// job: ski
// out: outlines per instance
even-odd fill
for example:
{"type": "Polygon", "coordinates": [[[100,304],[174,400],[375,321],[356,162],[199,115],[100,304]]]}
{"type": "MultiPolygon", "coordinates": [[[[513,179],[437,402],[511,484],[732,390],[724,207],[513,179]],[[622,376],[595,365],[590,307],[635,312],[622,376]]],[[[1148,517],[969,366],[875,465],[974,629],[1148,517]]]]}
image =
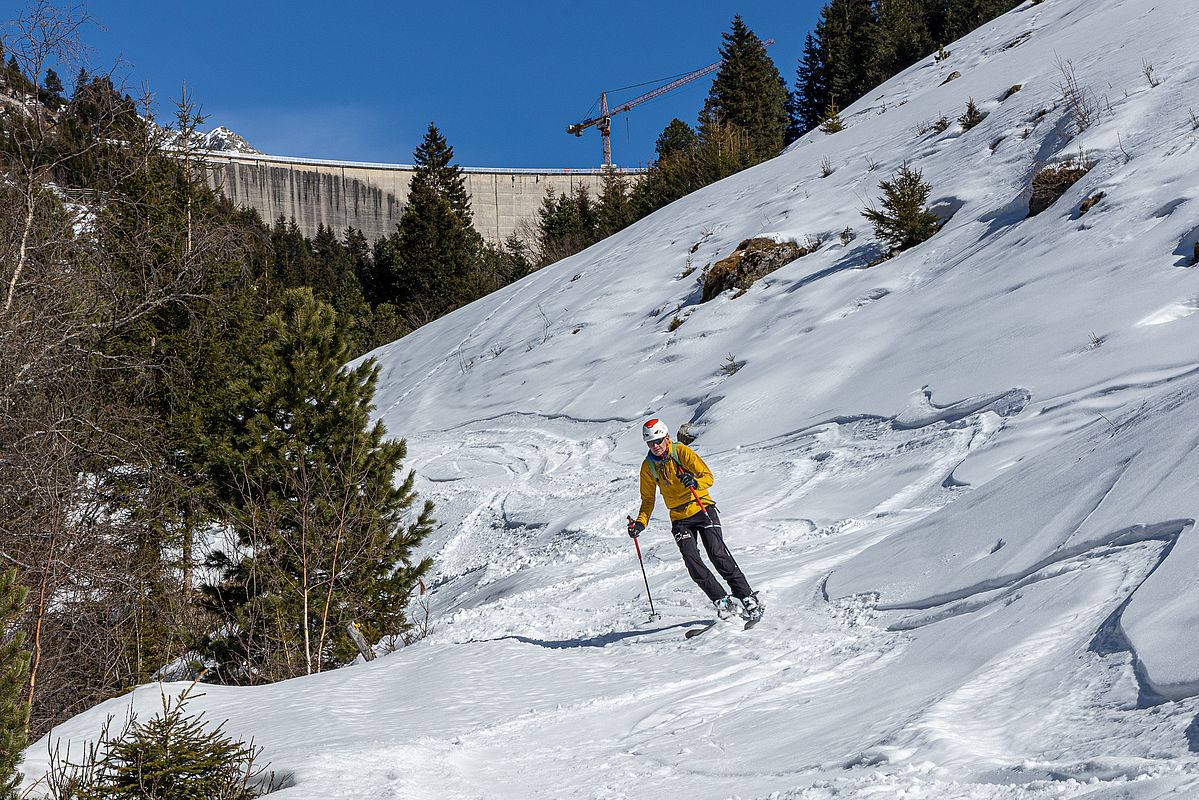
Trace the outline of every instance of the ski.
{"type": "Polygon", "coordinates": [[[752,628],[761,621],[761,617],[744,622],[743,630],[748,630],[752,628]]]}
{"type": "Polygon", "coordinates": [[[710,630],[718,624],[719,620],[710,623],[701,628],[691,629],[685,632],[685,638],[689,640],[697,636],[710,630]]]}

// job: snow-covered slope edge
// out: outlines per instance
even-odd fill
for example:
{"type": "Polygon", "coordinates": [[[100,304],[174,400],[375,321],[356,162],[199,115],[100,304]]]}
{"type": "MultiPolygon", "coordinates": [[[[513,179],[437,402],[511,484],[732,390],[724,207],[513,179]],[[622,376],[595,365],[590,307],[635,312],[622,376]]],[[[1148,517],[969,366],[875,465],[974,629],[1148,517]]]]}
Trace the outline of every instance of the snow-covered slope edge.
{"type": "MultiPolygon", "coordinates": [[[[1189,265],[1199,230],[1199,134],[1188,110],[1199,87],[1199,11],[1190,0],[1051,0],[1022,6],[892,80],[844,112],[844,132],[808,135],[776,159],[683,199],[606,241],[375,352],[383,368],[377,405],[390,430],[409,439],[411,462],[444,523],[433,539],[435,635],[374,663],[270,687],[213,690],[196,705],[263,743],[274,764],[296,776],[282,797],[728,797],[1089,798],[1199,796],[1196,612],[1196,406],[1199,402],[1199,273],[1189,265]],[[710,466],[731,546],[771,610],[755,631],[719,630],[686,644],[679,631],[709,613],[684,573],[660,508],[642,542],[660,622],[646,626],[644,588],[621,521],[635,507],[640,419],[659,411],[674,427],[688,421],[710,466]],[[878,197],[877,185],[905,161],[922,170],[947,225],[929,241],[872,269],[863,266],[879,252],[859,211],[878,197]],[[751,236],[823,237],[822,248],[762,280],[746,294],[698,305],[697,271],[751,236]],[[1047,212],[1027,219],[1027,188],[1036,165],[1081,154],[1096,166],[1047,212]],[[1071,66],[1098,111],[1096,124],[1073,138],[1058,65],[1071,66]],[[952,123],[971,97],[989,116],[969,132],[952,123]],[[1104,198],[1083,216],[1079,202],[1101,191],[1104,198]]],[[[58,736],[90,736],[116,700],[62,726],[58,736]]],[[[156,686],[134,698],[151,710],[156,686]]],[[[30,749],[33,772],[45,745],[30,749]]]]}

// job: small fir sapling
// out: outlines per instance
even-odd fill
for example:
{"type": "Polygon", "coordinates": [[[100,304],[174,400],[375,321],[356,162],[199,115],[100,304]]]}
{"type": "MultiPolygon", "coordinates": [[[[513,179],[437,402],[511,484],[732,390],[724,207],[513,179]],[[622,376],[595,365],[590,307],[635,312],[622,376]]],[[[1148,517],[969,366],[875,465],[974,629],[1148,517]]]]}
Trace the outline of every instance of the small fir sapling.
{"type": "Polygon", "coordinates": [[[935,234],[943,224],[938,217],[925,207],[931,187],[923,178],[921,171],[911,167],[905,162],[890,180],[882,180],[879,185],[883,192],[880,210],[872,207],[863,210],[862,214],[872,223],[877,237],[891,246],[892,254],[899,252],[921,243],[935,234]]]}
{"type": "Polygon", "coordinates": [[[969,130],[981,123],[986,116],[977,107],[972,98],[970,98],[965,111],[957,120],[964,130],[969,130]]]}

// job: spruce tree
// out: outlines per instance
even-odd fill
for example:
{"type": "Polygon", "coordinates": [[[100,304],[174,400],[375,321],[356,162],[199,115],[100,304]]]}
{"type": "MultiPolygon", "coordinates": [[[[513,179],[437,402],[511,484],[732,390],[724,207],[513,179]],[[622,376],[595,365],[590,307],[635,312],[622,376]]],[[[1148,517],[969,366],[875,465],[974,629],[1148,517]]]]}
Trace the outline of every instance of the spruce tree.
{"type": "Polygon", "coordinates": [[[760,39],[749,29],[739,15],[734,17],[730,31],[722,35],[723,43],[720,49],[722,64],[710,89],[700,121],[701,132],[704,125],[717,122],[723,125],[735,125],[747,133],[751,153],[755,162],[774,157],[782,150],[788,121],[787,92],[784,82],[760,39]]]}
{"type": "Polygon", "coordinates": [[[936,49],[938,43],[933,42],[927,26],[925,0],[878,0],[878,20],[871,79],[881,82],[905,69],[936,49]]]}
{"type": "Polygon", "coordinates": [[[1020,0],[945,0],[944,16],[943,44],[956,40],[1001,14],[1005,13],[1019,4],[1020,0]]]}
{"type": "Polygon", "coordinates": [[[82,797],[109,800],[252,800],[270,791],[272,782],[255,763],[259,748],[234,739],[220,726],[207,725],[202,715],[186,714],[187,692],[173,702],[164,695],[162,712],[146,722],[133,721],[122,735],[110,741],[93,770],[84,770],[80,777],[93,785],[79,786],[82,797]]]}
{"type": "Polygon", "coordinates": [[[316,299],[309,288],[288,290],[267,322],[268,334],[240,391],[241,398],[230,418],[236,435],[214,462],[225,507],[240,541],[238,550],[217,554],[211,564],[223,569],[223,582],[206,588],[210,608],[226,616],[227,624],[207,642],[209,654],[222,662],[222,678],[235,682],[252,682],[310,673],[347,663],[355,653],[344,627],[355,620],[369,638],[401,633],[406,624],[405,605],[412,588],[430,566],[428,560],[412,563],[414,549],[432,529],[432,505],[427,502],[408,524],[403,519],[416,501],[412,472],[397,486],[392,482],[406,455],[405,442],[387,439],[382,422],[370,423],[379,366],[371,359],[349,368],[350,345],[330,306],[316,299]]]}
{"type": "Polygon", "coordinates": [[[470,197],[467,192],[461,167],[453,163],[453,149],[431,121],[424,139],[414,152],[414,162],[417,167],[410,184],[410,194],[422,190],[429,190],[447,200],[466,225],[473,225],[473,220],[470,205],[470,197]]]}
{"type": "Polygon", "coordinates": [[[17,570],[13,568],[0,575],[0,800],[15,800],[19,779],[16,772],[26,740],[28,706],[24,700],[25,680],[29,665],[29,653],[24,650],[24,636],[16,627],[16,620],[24,610],[26,590],[17,583],[17,570]]]}
{"type": "Polygon", "coordinates": [[[862,211],[863,215],[872,223],[877,237],[891,245],[892,252],[899,252],[921,243],[935,234],[942,227],[939,218],[924,206],[932,189],[923,179],[922,172],[911,167],[905,162],[890,180],[882,180],[879,185],[883,192],[882,209],[869,208],[862,211]]]}
{"type": "Polygon", "coordinates": [[[47,68],[45,76],[43,80],[43,88],[52,96],[56,98],[61,98],[64,87],[59,77],[52,68],[47,68]]]}
{"type": "Polygon", "coordinates": [[[74,82],[72,90],[72,97],[73,101],[81,91],[85,89],[90,82],[90,77],[86,67],[80,67],[74,82]]]}
{"type": "Polygon", "coordinates": [[[476,278],[483,239],[455,209],[451,201],[427,185],[417,183],[410,194],[409,202],[400,220],[395,240],[398,258],[386,295],[394,299],[414,327],[424,324],[477,298],[481,292],[476,278]]]}
{"type": "Polygon", "coordinates": [[[877,63],[874,55],[878,42],[878,29],[876,13],[871,0],[831,0],[821,13],[822,30],[821,43],[824,49],[824,62],[826,66],[826,83],[830,101],[844,108],[879,83],[883,77],[877,70],[877,63]]]}
{"type": "Polygon", "coordinates": [[[797,71],[795,89],[790,98],[791,104],[792,125],[788,134],[789,139],[793,140],[820,124],[823,119],[822,115],[830,101],[827,83],[827,70],[820,38],[823,22],[818,21],[815,31],[807,34],[803,52],[797,71]]]}
{"type": "Polygon", "coordinates": [[[538,238],[539,260],[542,265],[553,263],[578,252],[586,246],[586,238],[583,221],[580,214],[580,208],[573,198],[563,193],[556,195],[548,190],[538,210],[538,238]]]}
{"type": "Polygon", "coordinates": [[[598,200],[597,213],[599,228],[599,236],[606,237],[628,226],[634,220],[628,181],[621,174],[613,170],[604,173],[602,188],[598,200]]]}
{"type": "Polygon", "coordinates": [[[695,131],[685,122],[677,118],[673,118],[656,140],[655,149],[657,160],[660,161],[677,154],[685,154],[691,151],[698,140],[695,131]]]}

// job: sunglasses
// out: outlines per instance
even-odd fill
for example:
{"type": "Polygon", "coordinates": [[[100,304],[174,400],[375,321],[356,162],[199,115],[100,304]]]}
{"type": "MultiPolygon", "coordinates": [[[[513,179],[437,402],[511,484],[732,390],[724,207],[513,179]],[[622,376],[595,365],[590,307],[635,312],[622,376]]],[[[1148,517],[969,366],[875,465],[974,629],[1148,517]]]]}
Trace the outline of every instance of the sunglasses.
{"type": "Polygon", "coordinates": [[[647,442],[647,446],[652,447],[656,446],[660,444],[665,441],[666,437],[662,437],[657,439],[651,440],[647,442]]]}

